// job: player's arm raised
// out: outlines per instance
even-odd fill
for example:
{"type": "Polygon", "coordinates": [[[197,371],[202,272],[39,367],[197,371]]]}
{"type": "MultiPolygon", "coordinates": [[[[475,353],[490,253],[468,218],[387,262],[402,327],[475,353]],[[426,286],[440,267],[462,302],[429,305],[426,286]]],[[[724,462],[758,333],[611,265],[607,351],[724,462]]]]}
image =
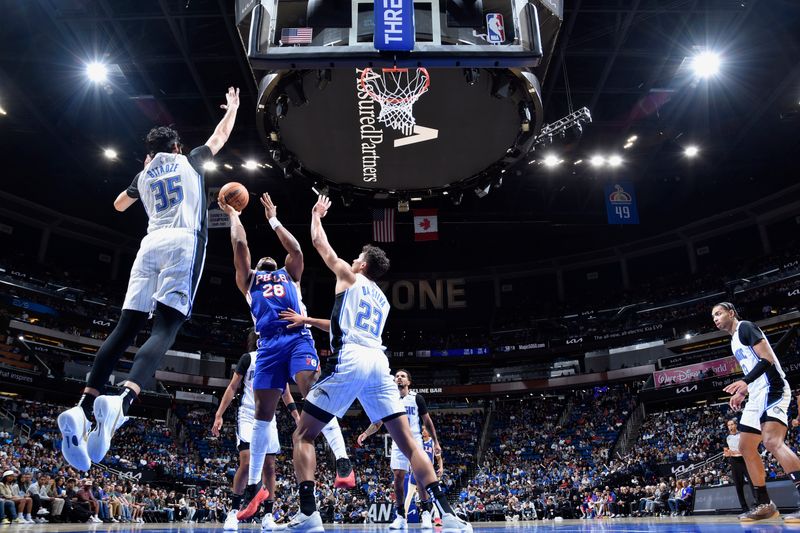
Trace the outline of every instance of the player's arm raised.
{"type": "Polygon", "coordinates": [[[221,427],[222,427],[224,414],[237,392],[239,388],[242,379],[242,375],[234,372],[228,385],[220,401],[220,404],[216,412],[214,422],[212,426],[212,434],[215,436],[219,436],[221,427]]]}
{"type": "Polygon", "coordinates": [[[355,282],[355,276],[352,272],[348,263],[338,257],[336,253],[332,248],[329,242],[326,234],[322,226],[321,220],[326,214],[331,205],[330,199],[324,195],[320,195],[317,202],[312,209],[311,235],[312,243],[328,267],[337,276],[337,282],[336,293],[347,288],[355,282]],[[346,285],[340,288],[340,284],[346,285]]]}
{"type": "MultiPolygon", "coordinates": [[[[138,180],[142,172],[137,173],[129,187],[118,195],[114,202],[114,206],[117,211],[123,212],[136,202],[139,197],[138,184],[138,180]]],[[[144,162],[144,169],[146,169],[150,163],[152,159],[151,155],[148,154],[144,162]]]]}
{"type": "Polygon", "coordinates": [[[220,105],[221,108],[227,111],[216,127],[214,132],[210,138],[206,141],[205,145],[209,147],[213,155],[217,154],[227,141],[232,131],[234,125],[239,104],[239,88],[229,87],[226,96],[226,104],[220,105]]]}
{"type": "Polygon", "coordinates": [[[260,199],[262,205],[265,211],[265,216],[270,225],[275,232],[284,248],[288,254],[285,261],[285,268],[294,281],[299,282],[303,273],[304,265],[303,254],[299,243],[296,239],[277,219],[277,207],[272,201],[268,193],[264,193],[260,199]]]}
{"type": "Polygon", "coordinates": [[[357,442],[359,446],[363,445],[364,440],[370,436],[378,431],[382,426],[383,422],[379,420],[379,421],[372,424],[361,434],[357,438],[357,442]]]}
{"type": "Polygon", "coordinates": [[[245,230],[239,218],[240,213],[221,199],[218,202],[221,210],[229,216],[231,224],[231,241],[234,257],[234,264],[236,272],[236,283],[241,292],[246,296],[248,292],[252,274],[251,265],[251,258],[245,230]]]}

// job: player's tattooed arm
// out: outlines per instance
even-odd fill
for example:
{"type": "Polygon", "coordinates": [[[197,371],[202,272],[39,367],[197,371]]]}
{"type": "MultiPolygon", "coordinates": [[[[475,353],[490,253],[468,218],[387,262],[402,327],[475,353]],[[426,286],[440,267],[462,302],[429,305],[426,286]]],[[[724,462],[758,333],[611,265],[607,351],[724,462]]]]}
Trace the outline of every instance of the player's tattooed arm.
{"type": "Polygon", "coordinates": [[[372,424],[362,433],[358,436],[357,441],[358,445],[362,446],[365,439],[378,431],[383,424],[382,420],[372,424]]]}

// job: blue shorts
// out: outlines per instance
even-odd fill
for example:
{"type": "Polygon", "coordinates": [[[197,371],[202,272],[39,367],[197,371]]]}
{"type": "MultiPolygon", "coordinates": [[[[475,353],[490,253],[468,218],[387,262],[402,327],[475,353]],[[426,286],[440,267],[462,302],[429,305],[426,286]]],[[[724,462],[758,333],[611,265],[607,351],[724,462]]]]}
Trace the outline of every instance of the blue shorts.
{"type": "Polygon", "coordinates": [[[319,361],[313,341],[310,335],[304,335],[292,332],[288,333],[283,330],[273,336],[259,340],[253,382],[253,390],[274,389],[284,390],[287,382],[299,372],[306,371],[316,372],[319,368],[319,361]]]}

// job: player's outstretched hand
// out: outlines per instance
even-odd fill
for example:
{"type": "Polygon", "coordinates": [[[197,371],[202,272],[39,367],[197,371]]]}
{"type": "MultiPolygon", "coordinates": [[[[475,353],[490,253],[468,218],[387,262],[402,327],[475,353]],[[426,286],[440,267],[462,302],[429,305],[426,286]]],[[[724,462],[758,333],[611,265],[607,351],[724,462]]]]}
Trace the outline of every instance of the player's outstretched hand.
{"type": "Polygon", "coordinates": [[[144,163],[144,167],[143,167],[145,170],[152,161],[152,157],[149,153],[145,158],[144,163]]]}
{"type": "Polygon", "coordinates": [[[748,384],[743,380],[738,380],[731,383],[723,389],[725,392],[735,396],[735,395],[740,394],[743,396],[747,394],[748,384]]]}
{"type": "Polygon", "coordinates": [[[212,426],[212,430],[211,431],[213,436],[217,437],[220,435],[220,431],[223,424],[223,418],[219,416],[215,416],[214,422],[212,426]]]}
{"type": "Polygon", "coordinates": [[[229,87],[226,96],[226,104],[222,104],[220,107],[225,110],[232,109],[237,110],[240,102],[239,97],[239,88],[229,87]]]}
{"type": "Polygon", "coordinates": [[[221,210],[229,216],[238,216],[242,213],[236,210],[222,199],[218,197],[218,204],[221,210]]]}
{"type": "Polygon", "coordinates": [[[277,216],[277,206],[272,202],[271,198],[268,193],[263,193],[260,199],[260,201],[265,210],[265,216],[268,220],[272,218],[277,216]]]}
{"type": "Polygon", "coordinates": [[[741,405],[745,398],[745,394],[735,393],[729,401],[729,406],[733,411],[737,411],[741,410],[741,405]]]}
{"type": "Polygon", "coordinates": [[[303,321],[304,317],[289,307],[288,309],[280,312],[279,315],[280,319],[289,322],[287,329],[296,328],[304,325],[303,321]]]}
{"type": "Polygon", "coordinates": [[[357,443],[359,447],[363,446],[363,443],[367,436],[365,433],[361,433],[357,438],[357,443]]]}
{"type": "Polygon", "coordinates": [[[317,202],[312,209],[312,213],[317,214],[320,218],[324,218],[328,210],[331,206],[331,201],[328,197],[323,195],[319,195],[317,202]]]}

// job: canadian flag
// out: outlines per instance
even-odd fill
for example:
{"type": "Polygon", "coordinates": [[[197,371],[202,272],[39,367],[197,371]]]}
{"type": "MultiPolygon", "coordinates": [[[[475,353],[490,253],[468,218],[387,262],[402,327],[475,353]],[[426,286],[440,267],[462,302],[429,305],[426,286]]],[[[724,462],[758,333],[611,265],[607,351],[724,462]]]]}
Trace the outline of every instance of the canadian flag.
{"type": "Polygon", "coordinates": [[[419,241],[438,240],[438,218],[437,209],[413,209],[414,221],[415,241],[419,241]]]}

